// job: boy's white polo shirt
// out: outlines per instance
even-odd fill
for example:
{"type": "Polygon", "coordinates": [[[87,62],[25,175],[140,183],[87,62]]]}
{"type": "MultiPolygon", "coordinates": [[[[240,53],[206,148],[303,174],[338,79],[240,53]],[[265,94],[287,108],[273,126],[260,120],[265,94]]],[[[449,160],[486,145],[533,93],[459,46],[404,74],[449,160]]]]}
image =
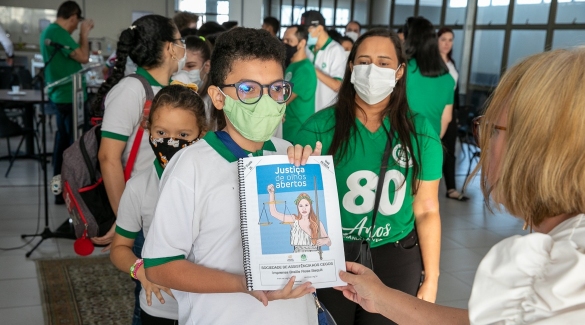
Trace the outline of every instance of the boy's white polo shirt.
{"type": "MultiPolygon", "coordinates": [[[[328,39],[321,49],[315,53],[313,52],[314,46],[306,47],[307,58],[312,62],[315,67],[334,79],[342,80],[344,75],[347,61],[345,51],[341,45],[330,38],[328,39]]],[[[322,81],[318,80],[315,96],[315,112],[331,106],[335,104],[337,97],[337,92],[325,85],[322,81]]]]}
{"type": "MultiPolygon", "coordinates": [[[[157,160],[154,160],[154,166],[137,174],[128,181],[120,201],[116,223],[116,233],[126,238],[135,239],[139,232],[143,230],[145,236],[147,236],[154,214],[154,212],[159,193],[159,179],[163,172],[163,169],[157,160]]],[[[161,293],[165,301],[164,305],[152,294],[152,304],[148,307],[144,288],[142,288],[140,295],[140,303],[141,309],[151,316],[160,317],[168,319],[178,319],[178,305],[176,300],[163,291],[161,293]]]]}
{"type": "MultiPolygon", "coordinates": [[[[202,140],[176,154],[168,165],[161,181],[160,192],[154,219],[144,245],[143,256],[147,268],[182,259],[211,268],[237,274],[244,275],[242,245],[240,229],[239,189],[237,159],[213,132],[209,132],[202,140]]],[[[179,324],[281,324],[317,324],[317,312],[312,294],[296,299],[272,301],[266,307],[252,296],[244,293],[214,294],[191,293],[173,290],[179,305],[179,324]]],[[[286,154],[286,149],[291,144],[281,139],[273,138],[265,143],[264,148],[252,155],[286,154]]]]}

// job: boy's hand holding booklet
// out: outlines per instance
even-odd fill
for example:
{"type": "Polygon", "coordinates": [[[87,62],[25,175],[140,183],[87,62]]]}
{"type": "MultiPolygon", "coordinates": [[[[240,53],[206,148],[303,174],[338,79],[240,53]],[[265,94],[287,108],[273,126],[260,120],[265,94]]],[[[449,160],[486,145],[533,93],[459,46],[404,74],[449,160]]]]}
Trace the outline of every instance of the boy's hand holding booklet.
{"type": "Polygon", "coordinates": [[[248,290],[281,290],[294,275],[296,285],[310,281],[314,288],[323,288],[346,285],[339,277],[339,270],[345,271],[345,264],[339,204],[332,156],[310,156],[306,165],[296,167],[290,163],[287,156],[242,157],[238,162],[240,189],[241,230],[244,255],[244,268],[248,290]]]}

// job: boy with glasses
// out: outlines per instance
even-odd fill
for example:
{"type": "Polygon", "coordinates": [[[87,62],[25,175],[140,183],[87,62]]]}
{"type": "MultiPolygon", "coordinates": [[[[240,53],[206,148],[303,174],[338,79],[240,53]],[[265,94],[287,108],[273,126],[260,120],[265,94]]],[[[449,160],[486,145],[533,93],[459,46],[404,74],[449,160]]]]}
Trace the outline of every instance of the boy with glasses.
{"type": "Polygon", "coordinates": [[[223,130],[207,133],[201,141],[177,153],[170,162],[161,181],[161,191],[152,224],[145,243],[143,254],[147,277],[155,283],[171,288],[179,305],[179,324],[317,324],[317,310],[312,296],[307,294],[314,291],[309,282],[292,289],[294,278],[280,291],[247,291],[243,265],[243,253],[240,229],[240,210],[237,159],[244,156],[256,156],[286,153],[289,142],[271,137],[282,118],[286,103],[292,92],[291,84],[283,80],[284,46],[266,31],[246,28],[235,28],[221,35],[217,40],[211,60],[209,95],[214,106],[225,114],[227,126],[223,130]]]}
{"type": "Polygon", "coordinates": [[[309,33],[306,52],[309,59],[314,65],[318,80],[315,96],[315,112],[334,105],[344,75],[347,59],[344,48],[330,37],[325,28],[325,21],[320,12],[312,10],[304,12],[301,18],[301,25],[307,27],[309,33]]]}

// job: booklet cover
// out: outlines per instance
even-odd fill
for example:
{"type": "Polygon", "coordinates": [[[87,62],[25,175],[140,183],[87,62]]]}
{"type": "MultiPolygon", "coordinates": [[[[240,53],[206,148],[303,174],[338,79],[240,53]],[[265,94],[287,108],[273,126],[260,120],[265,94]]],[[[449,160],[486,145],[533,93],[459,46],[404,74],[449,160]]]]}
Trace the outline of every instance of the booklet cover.
{"type": "Polygon", "coordinates": [[[345,270],[345,264],[340,213],[333,160],[331,156],[311,156],[306,165],[297,167],[289,163],[287,156],[242,157],[238,162],[240,190],[241,228],[244,253],[244,267],[248,290],[278,290],[283,288],[292,276],[296,276],[295,283],[299,284],[310,281],[316,289],[345,285],[339,278],[339,270],[345,270]]]}

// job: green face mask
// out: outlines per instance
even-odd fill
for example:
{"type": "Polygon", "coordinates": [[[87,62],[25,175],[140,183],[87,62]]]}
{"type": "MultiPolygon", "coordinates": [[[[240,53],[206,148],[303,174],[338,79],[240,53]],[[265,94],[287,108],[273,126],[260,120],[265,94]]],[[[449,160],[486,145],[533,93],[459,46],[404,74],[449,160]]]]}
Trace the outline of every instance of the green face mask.
{"type": "Polygon", "coordinates": [[[263,95],[261,99],[255,104],[245,104],[238,100],[235,100],[224,94],[225,98],[225,102],[223,110],[228,119],[239,133],[247,139],[257,142],[264,142],[270,139],[281,121],[285,111],[286,103],[280,104],[275,101],[268,95],[263,95]]]}

